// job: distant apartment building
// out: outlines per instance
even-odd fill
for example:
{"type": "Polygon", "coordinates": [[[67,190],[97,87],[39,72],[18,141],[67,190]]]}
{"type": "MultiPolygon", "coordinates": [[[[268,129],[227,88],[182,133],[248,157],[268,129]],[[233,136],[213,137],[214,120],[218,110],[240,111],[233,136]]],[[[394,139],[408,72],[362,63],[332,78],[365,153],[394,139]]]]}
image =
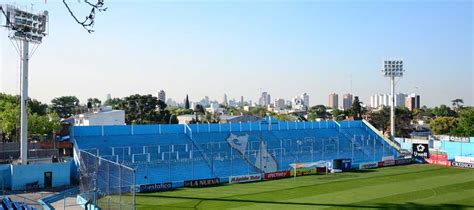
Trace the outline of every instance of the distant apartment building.
{"type": "Polygon", "coordinates": [[[225,106],[226,106],[230,105],[228,103],[227,95],[225,93],[223,97],[223,102],[221,103],[225,106]]]}
{"type": "Polygon", "coordinates": [[[273,103],[273,106],[275,110],[281,110],[285,109],[286,105],[285,107],[285,100],[280,98],[279,99],[275,99],[273,103]]]}
{"type": "Polygon", "coordinates": [[[413,111],[415,109],[419,109],[420,107],[420,95],[414,94],[414,93],[407,96],[405,102],[405,107],[406,107],[411,111],[413,111]]]}
{"type": "Polygon", "coordinates": [[[343,95],[343,110],[347,110],[351,108],[352,107],[353,99],[353,95],[348,93],[343,95]]]}
{"type": "MultiPolygon", "coordinates": [[[[391,106],[390,94],[377,94],[370,97],[370,107],[375,108],[377,108],[383,106],[391,106]]],[[[403,107],[405,104],[405,100],[407,96],[407,94],[399,93],[395,95],[395,106],[399,107],[403,107]]]]}
{"type": "Polygon", "coordinates": [[[262,92],[260,98],[259,97],[259,101],[258,105],[266,107],[271,104],[271,98],[270,94],[269,94],[266,92],[262,92]]]}
{"type": "Polygon", "coordinates": [[[166,94],[164,90],[160,90],[158,93],[158,100],[163,101],[161,102],[166,102],[166,94]]]}
{"type": "Polygon", "coordinates": [[[334,109],[338,108],[338,94],[334,93],[330,94],[329,97],[328,106],[333,109],[334,109]]]}
{"type": "Polygon", "coordinates": [[[303,103],[305,107],[305,109],[308,109],[309,107],[309,95],[307,93],[303,93],[301,96],[302,100],[303,98],[303,103]]]}

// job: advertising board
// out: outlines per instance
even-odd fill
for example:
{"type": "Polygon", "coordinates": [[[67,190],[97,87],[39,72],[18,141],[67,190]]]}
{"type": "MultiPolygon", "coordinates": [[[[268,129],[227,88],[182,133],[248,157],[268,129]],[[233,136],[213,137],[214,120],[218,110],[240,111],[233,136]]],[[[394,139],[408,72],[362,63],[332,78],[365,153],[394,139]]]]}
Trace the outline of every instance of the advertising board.
{"type": "Polygon", "coordinates": [[[386,156],[382,158],[383,166],[393,166],[395,165],[395,161],[393,156],[386,156]]]}
{"type": "Polygon", "coordinates": [[[449,141],[453,142],[457,142],[468,143],[470,142],[470,138],[468,137],[461,137],[453,136],[449,136],[449,141]]]}
{"type": "Polygon", "coordinates": [[[288,177],[291,175],[290,172],[291,171],[278,171],[276,172],[265,173],[264,175],[264,179],[276,179],[288,177]]]}
{"type": "Polygon", "coordinates": [[[455,157],[455,161],[458,162],[469,163],[473,163],[474,165],[474,157],[457,156],[455,156],[455,157]]]}
{"type": "Polygon", "coordinates": [[[139,188],[139,192],[142,193],[157,192],[171,190],[172,188],[172,183],[168,182],[170,183],[162,183],[154,184],[140,185],[139,188]]]}
{"type": "Polygon", "coordinates": [[[414,143],[416,144],[412,144],[412,152],[413,158],[429,158],[429,146],[428,144],[418,143],[414,143]]]}
{"type": "Polygon", "coordinates": [[[404,159],[399,159],[395,160],[395,165],[405,165],[410,164],[412,163],[412,159],[410,158],[406,158],[404,159]]]}
{"type": "Polygon", "coordinates": [[[364,169],[377,168],[378,166],[378,162],[368,162],[364,163],[360,163],[359,165],[359,169],[364,169]]]}
{"type": "MultiPolygon", "coordinates": [[[[299,176],[306,175],[317,174],[317,169],[315,168],[305,168],[301,169],[296,169],[296,175],[299,176]]],[[[294,170],[291,170],[290,172],[290,176],[294,176],[294,170]]]]}
{"type": "Polygon", "coordinates": [[[242,183],[247,182],[260,181],[262,179],[262,175],[260,174],[252,174],[250,175],[234,176],[230,176],[229,179],[229,183],[242,183]]]}
{"type": "Polygon", "coordinates": [[[454,161],[453,163],[452,161],[452,165],[453,167],[468,168],[474,168],[474,163],[468,163],[458,162],[454,161]]]}
{"type": "Polygon", "coordinates": [[[187,187],[203,187],[219,185],[220,183],[220,179],[218,178],[213,178],[209,179],[205,179],[195,180],[190,180],[184,181],[184,186],[187,187]]]}

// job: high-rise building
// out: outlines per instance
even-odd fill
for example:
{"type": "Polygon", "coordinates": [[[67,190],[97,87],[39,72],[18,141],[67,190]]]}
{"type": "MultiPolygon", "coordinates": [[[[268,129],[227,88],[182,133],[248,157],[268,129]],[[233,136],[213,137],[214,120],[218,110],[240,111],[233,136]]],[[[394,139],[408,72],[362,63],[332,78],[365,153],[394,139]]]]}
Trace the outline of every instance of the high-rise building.
{"type": "Polygon", "coordinates": [[[106,97],[106,101],[110,101],[112,97],[111,98],[111,94],[107,94],[106,97]]]}
{"type": "Polygon", "coordinates": [[[353,99],[353,95],[348,93],[343,95],[343,110],[347,110],[351,108],[352,107],[353,99]]]}
{"type": "Polygon", "coordinates": [[[242,108],[245,104],[244,102],[244,98],[242,95],[240,101],[240,105],[242,108]]]}
{"type": "Polygon", "coordinates": [[[285,100],[280,98],[281,99],[275,99],[273,103],[274,108],[277,110],[284,110],[285,108],[285,100]]]}
{"type": "Polygon", "coordinates": [[[262,106],[266,106],[270,104],[270,99],[271,99],[269,94],[266,92],[262,92],[258,102],[258,105],[262,106]]]}
{"type": "Polygon", "coordinates": [[[398,107],[404,107],[405,103],[405,101],[408,95],[407,94],[399,93],[397,94],[396,95],[395,102],[395,106],[398,107]]]}
{"type": "Polygon", "coordinates": [[[420,97],[421,96],[414,93],[407,96],[405,102],[405,107],[406,107],[411,111],[413,111],[415,109],[419,109],[421,107],[420,104],[420,97]]]}
{"type": "Polygon", "coordinates": [[[308,109],[310,105],[309,104],[309,95],[307,93],[303,93],[301,96],[301,97],[303,100],[304,109],[306,110],[308,109]]]}
{"type": "Polygon", "coordinates": [[[338,107],[338,94],[334,93],[333,93],[329,95],[329,99],[328,106],[333,109],[339,108],[338,107]]]}
{"type": "Polygon", "coordinates": [[[225,106],[229,106],[228,105],[227,95],[225,93],[223,97],[223,102],[221,103],[225,106]]]}
{"type": "Polygon", "coordinates": [[[161,102],[166,102],[166,94],[164,90],[160,90],[158,93],[158,100],[163,101],[161,102]]]}
{"type": "MultiPolygon", "coordinates": [[[[377,108],[381,106],[391,106],[390,94],[377,94],[372,96],[371,95],[370,103],[370,107],[375,108],[377,108]]],[[[395,97],[395,106],[399,107],[403,107],[405,104],[405,99],[407,96],[407,95],[402,93],[398,93],[395,97]]]]}

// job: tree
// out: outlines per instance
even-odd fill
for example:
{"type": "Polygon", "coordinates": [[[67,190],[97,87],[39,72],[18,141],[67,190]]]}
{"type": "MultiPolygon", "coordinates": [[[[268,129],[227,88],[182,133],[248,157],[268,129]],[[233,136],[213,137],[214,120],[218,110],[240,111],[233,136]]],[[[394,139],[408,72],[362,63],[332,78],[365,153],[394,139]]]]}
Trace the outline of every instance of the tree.
{"type": "Polygon", "coordinates": [[[396,131],[396,135],[399,137],[410,137],[410,133],[412,132],[411,126],[411,122],[413,118],[412,113],[408,108],[398,108],[398,106],[395,110],[395,119],[396,131]]]}
{"type": "Polygon", "coordinates": [[[60,129],[61,129],[60,120],[56,113],[52,113],[48,115],[39,115],[35,113],[33,113],[29,115],[28,126],[30,135],[31,134],[35,134],[39,135],[52,134],[60,129]]]}
{"type": "Polygon", "coordinates": [[[185,109],[190,109],[190,104],[189,100],[188,95],[186,95],[185,102],[185,109]]]}
{"type": "Polygon", "coordinates": [[[151,95],[142,95],[136,94],[124,98],[120,106],[121,109],[125,111],[126,114],[125,119],[126,123],[139,124],[144,124],[157,123],[162,120],[157,111],[156,111],[158,104],[158,98],[151,95]]]}
{"type": "Polygon", "coordinates": [[[46,104],[44,104],[37,100],[33,99],[28,99],[28,107],[31,111],[33,113],[40,115],[46,115],[47,113],[48,105],[46,104]]]}
{"type": "Polygon", "coordinates": [[[333,119],[338,121],[343,120],[344,120],[347,115],[345,112],[346,111],[344,111],[336,108],[332,110],[331,114],[333,119]]]}
{"type": "Polygon", "coordinates": [[[354,99],[351,109],[354,120],[358,120],[362,119],[362,115],[363,111],[362,109],[361,102],[359,100],[358,96],[355,96],[354,99]]]}
{"type": "Polygon", "coordinates": [[[458,122],[456,118],[452,117],[437,117],[429,123],[430,127],[434,134],[440,135],[441,134],[448,134],[457,126],[458,122]]]}
{"type": "Polygon", "coordinates": [[[440,105],[439,107],[435,107],[433,110],[433,114],[437,117],[452,117],[456,116],[456,113],[449,107],[445,105],[440,105]]]}
{"type": "Polygon", "coordinates": [[[308,112],[308,120],[314,120],[318,118],[324,119],[328,118],[329,114],[327,112],[327,108],[323,105],[318,105],[311,107],[308,112]]]}
{"type": "Polygon", "coordinates": [[[253,107],[250,111],[251,114],[255,116],[261,117],[263,117],[261,118],[266,117],[267,113],[267,109],[263,107],[253,107]]]}
{"type": "MultiPolygon", "coordinates": [[[[0,113],[0,130],[5,134],[8,139],[12,140],[16,140],[17,138],[17,130],[20,126],[20,108],[18,104],[17,105],[9,103],[9,104],[4,106],[2,109],[3,109],[0,113]]],[[[2,138],[4,138],[3,135],[2,138]]]]}
{"type": "Polygon", "coordinates": [[[108,10],[105,6],[104,0],[99,0],[94,4],[89,2],[91,1],[87,0],[83,0],[85,3],[91,7],[91,11],[90,11],[89,15],[87,15],[83,21],[79,20],[76,16],[73,11],[70,7],[66,0],[63,0],[63,3],[74,20],[80,25],[89,33],[90,33],[94,32],[93,27],[95,22],[96,12],[100,12],[108,10]]]}
{"type": "Polygon", "coordinates": [[[470,137],[474,136],[474,107],[470,107],[464,109],[460,111],[457,127],[452,130],[451,133],[452,135],[470,137]]]}
{"type": "Polygon", "coordinates": [[[112,99],[107,99],[104,103],[105,106],[112,106],[113,109],[118,109],[123,100],[119,98],[110,98],[112,99]]]}
{"type": "Polygon", "coordinates": [[[454,109],[457,113],[462,107],[463,102],[464,103],[463,99],[455,99],[451,101],[454,109]]]}
{"type": "Polygon", "coordinates": [[[381,110],[375,111],[371,111],[373,112],[369,113],[369,121],[373,126],[379,130],[381,130],[384,135],[390,126],[390,108],[385,106],[380,109],[381,110]]]}
{"type": "Polygon", "coordinates": [[[99,99],[95,98],[89,98],[88,101],[88,103],[91,103],[92,107],[100,107],[102,103],[99,99]]]}
{"type": "Polygon", "coordinates": [[[172,114],[176,115],[191,114],[193,113],[193,110],[180,108],[181,107],[172,107],[168,108],[168,111],[172,114]]]}
{"type": "Polygon", "coordinates": [[[70,117],[75,114],[76,109],[79,105],[79,99],[76,98],[78,97],[72,96],[64,96],[55,98],[51,101],[52,105],[51,106],[51,110],[56,113],[61,118],[66,118],[70,117]]]}
{"type": "Polygon", "coordinates": [[[204,108],[201,104],[197,104],[194,109],[194,112],[200,114],[204,114],[205,112],[204,108]]]}
{"type": "Polygon", "coordinates": [[[158,100],[157,105],[160,112],[164,111],[166,109],[167,105],[166,103],[160,100],[158,100]]]}

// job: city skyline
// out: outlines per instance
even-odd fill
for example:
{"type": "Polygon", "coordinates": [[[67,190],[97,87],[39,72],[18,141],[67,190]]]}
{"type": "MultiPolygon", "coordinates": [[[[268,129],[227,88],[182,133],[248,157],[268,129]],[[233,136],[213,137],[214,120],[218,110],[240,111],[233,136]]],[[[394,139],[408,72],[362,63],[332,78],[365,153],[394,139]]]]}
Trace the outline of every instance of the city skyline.
{"type": "MultiPolygon", "coordinates": [[[[472,53],[472,1],[440,2],[282,2],[273,4],[260,2],[209,3],[197,2],[192,4],[157,2],[142,2],[134,4],[121,1],[108,3],[109,11],[98,14],[94,34],[88,34],[79,26],[75,24],[61,3],[50,1],[46,4],[35,1],[24,1],[24,5],[34,2],[36,10],[47,9],[50,15],[50,32],[31,60],[30,69],[30,96],[48,104],[54,96],[75,95],[83,102],[90,97],[104,99],[108,92],[114,97],[123,97],[133,94],[155,94],[162,89],[167,92],[166,96],[179,101],[188,93],[191,101],[197,101],[206,96],[215,99],[221,99],[223,94],[238,101],[242,95],[247,100],[257,101],[262,90],[271,93],[272,98],[292,99],[296,95],[306,92],[311,96],[310,105],[327,104],[327,94],[334,92],[341,94],[349,93],[360,98],[365,104],[369,104],[371,95],[389,92],[389,81],[381,73],[383,59],[400,58],[405,62],[405,76],[397,82],[397,92],[416,93],[423,97],[422,104],[430,107],[442,104],[450,105],[454,98],[463,98],[466,105],[472,105],[474,96],[472,53]],[[159,18],[150,19],[150,14],[159,14],[159,18]],[[119,17],[129,14],[126,19],[119,17]],[[386,17],[382,22],[380,16],[386,17]],[[154,34],[149,37],[143,34],[154,34]]],[[[0,30],[0,92],[19,94],[18,56],[9,42],[6,30],[0,30]]]]}

